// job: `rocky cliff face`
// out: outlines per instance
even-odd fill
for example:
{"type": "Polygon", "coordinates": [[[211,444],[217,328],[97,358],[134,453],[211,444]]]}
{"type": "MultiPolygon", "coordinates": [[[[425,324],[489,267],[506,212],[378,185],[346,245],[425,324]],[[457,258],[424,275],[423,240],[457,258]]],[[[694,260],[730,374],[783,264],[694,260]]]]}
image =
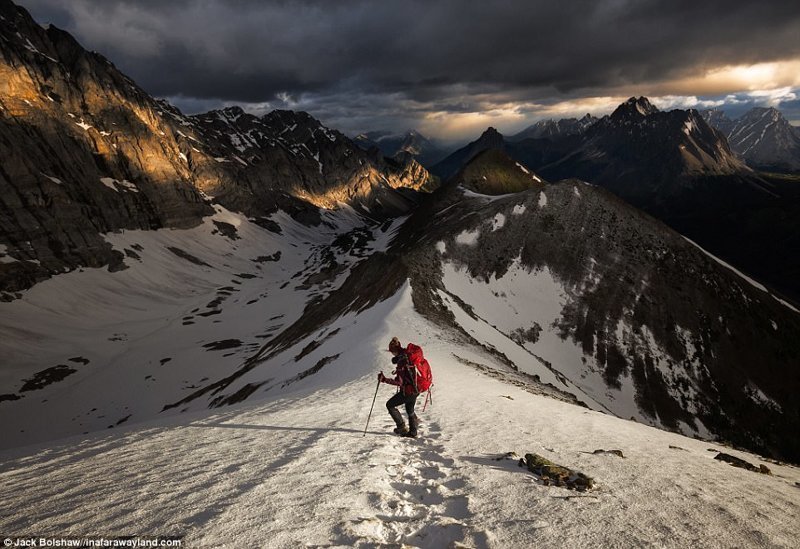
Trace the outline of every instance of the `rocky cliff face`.
{"type": "MultiPolygon", "coordinates": [[[[260,118],[244,112],[241,108],[233,107],[190,117],[203,142],[210,147],[209,153],[216,163],[237,174],[237,179],[249,182],[244,190],[234,182],[217,176],[204,178],[203,190],[211,195],[227,198],[229,207],[252,209],[253,194],[268,199],[276,192],[283,192],[323,208],[332,208],[341,203],[359,203],[371,209],[384,203],[403,201],[391,191],[398,188],[414,190],[435,187],[433,178],[410,158],[406,163],[388,162],[380,155],[369,155],[340,132],[329,129],[305,112],[274,111],[260,118]]],[[[258,207],[263,211],[265,204],[258,207]]],[[[402,203],[395,206],[402,209],[402,203]]]]}
{"type": "Polygon", "coordinates": [[[680,186],[682,180],[699,176],[728,175],[750,171],[730,149],[723,135],[709,126],[695,110],[675,110],[662,113],[644,97],[630,99],[618,107],[611,115],[604,117],[587,129],[579,146],[557,161],[539,168],[542,174],[549,178],[577,177],[597,183],[613,190],[622,197],[628,197],[667,192],[680,186]]]}
{"type": "Polygon", "coordinates": [[[777,109],[756,107],[735,120],[731,120],[718,110],[703,111],[703,116],[708,123],[724,133],[727,137],[733,150],[744,158],[747,163],[753,168],[784,173],[800,173],[800,137],[795,130],[777,109]]]}
{"type": "Polygon", "coordinates": [[[187,227],[197,223],[210,209],[189,180],[189,170],[180,157],[180,149],[167,133],[158,104],[100,55],[86,52],[70,35],[53,27],[42,29],[25,12],[6,0],[0,3],[0,185],[0,239],[6,255],[0,267],[0,289],[12,292],[27,287],[49,275],[81,266],[121,266],[121,258],[100,238],[100,233],[127,228],[187,227]]]}
{"type": "Polygon", "coordinates": [[[0,299],[13,299],[16,292],[52,275],[82,266],[124,268],[123,258],[106,244],[101,233],[120,230],[194,226],[211,213],[210,199],[254,217],[263,217],[280,207],[314,224],[320,220],[315,208],[335,208],[341,203],[356,205],[372,215],[391,215],[407,210],[414,200],[405,190],[433,189],[437,182],[414,162],[390,162],[369,156],[341,134],[326,128],[305,113],[277,112],[258,119],[235,108],[188,118],[167,103],[152,98],[101,55],[85,51],[69,34],[54,27],[43,28],[9,0],[0,0],[0,244],[0,299]]]}

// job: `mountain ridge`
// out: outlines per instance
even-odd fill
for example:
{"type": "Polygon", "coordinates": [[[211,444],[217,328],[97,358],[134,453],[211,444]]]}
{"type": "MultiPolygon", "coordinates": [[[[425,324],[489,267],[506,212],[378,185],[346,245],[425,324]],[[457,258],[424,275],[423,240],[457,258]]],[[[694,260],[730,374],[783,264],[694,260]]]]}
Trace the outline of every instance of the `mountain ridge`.
{"type": "Polygon", "coordinates": [[[0,265],[0,300],[17,299],[19,291],[53,275],[84,267],[125,268],[125,259],[109,247],[100,234],[118,230],[196,226],[213,211],[210,205],[214,200],[255,217],[264,217],[282,207],[313,225],[320,222],[319,208],[334,208],[345,202],[361,209],[364,215],[382,218],[403,213],[415,204],[417,190],[435,188],[437,182],[412,159],[387,162],[363,152],[342,134],[327,129],[309,115],[277,111],[259,120],[235,107],[189,118],[163,100],[153,99],[100,54],[86,52],[73,37],[51,25],[46,31],[10,0],[0,3],[0,98],[0,160],[4,169],[0,174],[0,243],[3,247],[0,265]],[[313,135],[301,135],[301,130],[279,134],[278,125],[288,117],[313,135]]]}
{"type": "Polygon", "coordinates": [[[755,107],[733,120],[720,111],[706,110],[702,114],[708,123],[715,126],[726,135],[733,150],[740,155],[751,166],[757,169],[782,173],[796,174],[800,173],[800,136],[796,130],[775,107],[755,107]]]}
{"type": "Polygon", "coordinates": [[[588,126],[583,133],[565,134],[550,138],[529,138],[518,141],[479,138],[430,169],[444,180],[451,177],[477,153],[488,148],[501,150],[550,182],[573,177],[606,187],[632,204],[655,216],[732,264],[770,285],[794,303],[800,302],[800,288],[793,273],[800,265],[796,259],[800,246],[795,237],[798,187],[791,178],[756,172],[747,166],[730,147],[724,134],[710,126],[695,109],[660,112],[645,98],[632,97],[609,115],[588,126]]]}

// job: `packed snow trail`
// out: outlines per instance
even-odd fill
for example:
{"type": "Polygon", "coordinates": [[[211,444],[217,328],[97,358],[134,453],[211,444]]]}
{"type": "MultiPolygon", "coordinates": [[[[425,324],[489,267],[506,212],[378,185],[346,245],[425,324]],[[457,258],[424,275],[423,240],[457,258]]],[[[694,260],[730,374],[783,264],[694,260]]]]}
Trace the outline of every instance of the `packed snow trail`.
{"type": "MultiPolygon", "coordinates": [[[[483,374],[453,358],[453,351],[473,362],[492,365],[491,359],[463,348],[458,349],[413,313],[404,299],[389,331],[421,344],[435,371],[434,402],[422,416],[421,439],[396,438],[383,402],[391,396],[391,388],[382,386],[366,437],[362,436],[376,381],[372,373],[335,388],[315,386],[312,375],[305,386],[279,399],[229,408],[222,412],[194,412],[118,430],[0,452],[0,531],[9,535],[184,535],[187,547],[405,546],[412,547],[580,547],[613,546],[794,547],[800,534],[796,518],[800,512],[800,473],[796,468],[769,464],[775,476],[759,475],[712,459],[711,446],[760,464],[757,457],[542,397],[483,374]],[[556,462],[587,473],[597,481],[597,489],[585,494],[540,485],[513,461],[494,459],[509,451],[539,453],[556,462]],[[592,452],[599,449],[622,449],[626,458],[592,452]]],[[[358,344],[380,346],[384,341],[362,341],[358,344]]]]}

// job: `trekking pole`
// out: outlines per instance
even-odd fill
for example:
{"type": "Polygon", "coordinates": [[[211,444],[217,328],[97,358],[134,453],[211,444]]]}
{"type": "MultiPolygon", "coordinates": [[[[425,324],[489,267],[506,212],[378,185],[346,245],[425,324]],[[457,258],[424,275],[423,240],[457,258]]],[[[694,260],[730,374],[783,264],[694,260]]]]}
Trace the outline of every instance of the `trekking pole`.
{"type": "Polygon", "coordinates": [[[374,405],[380,385],[380,381],[378,381],[377,384],[375,393],[368,417],[363,436],[366,436],[368,426],[374,406],[374,405]]]}
{"type": "Polygon", "coordinates": [[[429,401],[430,400],[431,405],[432,403],[432,385],[427,392],[426,398],[424,404],[422,412],[423,411],[424,412],[426,408],[429,401]]]}

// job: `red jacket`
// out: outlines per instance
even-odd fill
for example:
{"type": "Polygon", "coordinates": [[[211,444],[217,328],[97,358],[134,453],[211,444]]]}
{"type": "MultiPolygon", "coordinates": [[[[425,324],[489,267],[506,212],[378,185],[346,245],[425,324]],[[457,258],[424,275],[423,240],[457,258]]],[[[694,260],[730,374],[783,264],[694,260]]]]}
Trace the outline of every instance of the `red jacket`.
{"type": "Polygon", "coordinates": [[[418,393],[416,385],[416,373],[413,365],[409,364],[408,359],[404,352],[394,357],[393,362],[397,363],[394,380],[384,376],[383,381],[385,383],[397,386],[402,389],[404,395],[410,395],[418,393]]]}

